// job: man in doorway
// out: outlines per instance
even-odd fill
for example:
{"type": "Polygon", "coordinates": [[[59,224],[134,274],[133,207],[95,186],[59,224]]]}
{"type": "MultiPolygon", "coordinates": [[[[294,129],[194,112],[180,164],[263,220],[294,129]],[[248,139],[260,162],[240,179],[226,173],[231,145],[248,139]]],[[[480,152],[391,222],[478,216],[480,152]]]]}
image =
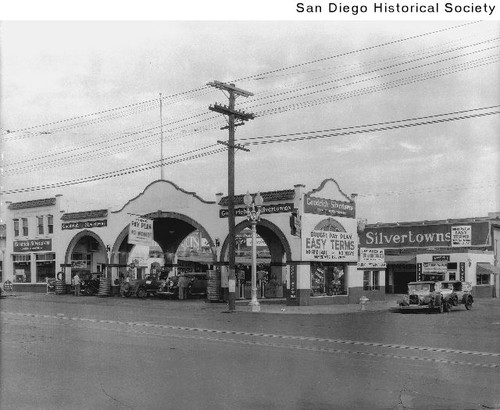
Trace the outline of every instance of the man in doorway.
{"type": "Polygon", "coordinates": [[[76,296],[80,296],[80,283],[81,285],[80,279],[78,274],[77,272],[73,278],[74,290],[75,293],[73,294],[76,296]]]}

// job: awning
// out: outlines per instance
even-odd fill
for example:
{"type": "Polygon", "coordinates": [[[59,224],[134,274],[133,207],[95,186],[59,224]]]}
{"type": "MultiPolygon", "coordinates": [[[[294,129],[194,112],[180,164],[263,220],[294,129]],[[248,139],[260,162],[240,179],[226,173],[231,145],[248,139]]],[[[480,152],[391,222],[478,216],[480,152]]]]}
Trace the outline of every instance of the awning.
{"type": "Polygon", "coordinates": [[[491,274],[500,275],[500,268],[493,265],[489,263],[477,263],[477,269],[476,273],[479,274],[491,274]]]}
{"type": "Polygon", "coordinates": [[[398,264],[403,265],[408,264],[415,265],[416,263],[416,256],[412,254],[387,255],[386,253],[385,258],[385,260],[387,264],[398,264]]]}

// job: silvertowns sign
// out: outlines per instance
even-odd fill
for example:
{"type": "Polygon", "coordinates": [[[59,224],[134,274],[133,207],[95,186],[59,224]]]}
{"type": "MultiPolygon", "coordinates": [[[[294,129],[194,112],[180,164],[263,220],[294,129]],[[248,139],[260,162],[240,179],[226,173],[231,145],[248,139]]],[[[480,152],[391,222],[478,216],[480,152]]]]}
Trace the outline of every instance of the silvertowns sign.
{"type": "Polygon", "coordinates": [[[416,247],[457,247],[488,246],[490,241],[488,233],[489,231],[489,226],[488,222],[482,222],[476,223],[473,222],[469,223],[457,224],[427,225],[417,225],[382,227],[367,227],[364,232],[360,235],[360,246],[387,248],[416,247]]]}

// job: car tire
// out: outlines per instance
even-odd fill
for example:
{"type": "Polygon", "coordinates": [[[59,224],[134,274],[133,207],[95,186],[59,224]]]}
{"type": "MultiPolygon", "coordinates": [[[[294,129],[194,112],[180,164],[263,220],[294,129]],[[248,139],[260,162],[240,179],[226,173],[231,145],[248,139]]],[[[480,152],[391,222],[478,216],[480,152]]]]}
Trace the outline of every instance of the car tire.
{"type": "Polygon", "coordinates": [[[145,289],[143,288],[139,288],[136,293],[138,298],[145,298],[147,295],[147,293],[145,289]]]}
{"type": "Polygon", "coordinates": [[[465,307],[467,310],[471,310],[472,308],[472,303],[473,303],[471,299],[469,298],[466,300],[465,307]]]}
{"type": "Polygon", "coordinates": [[[438,306],[438,313],[443,313],[444,311],[444,303],[440,303],[438,306]]]}

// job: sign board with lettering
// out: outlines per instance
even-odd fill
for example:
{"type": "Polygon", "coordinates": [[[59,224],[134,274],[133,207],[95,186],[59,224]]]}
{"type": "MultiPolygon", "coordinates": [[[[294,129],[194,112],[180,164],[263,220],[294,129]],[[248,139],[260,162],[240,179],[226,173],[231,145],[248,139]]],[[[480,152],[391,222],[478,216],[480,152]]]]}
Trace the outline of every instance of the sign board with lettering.
{"type": "Polygon", "coordinates": [[[482,247],[491,245],[491,239],[489,233],[489,222],[472,222],[469,224],[459,224],[445,223],[433,225],[428,225],[419,223],[395,226],[367,226],[362,234],[360,234],[360,245],[373,248],[409,248],[432,247],[482,247]]]}
{"type": "Polygon", "coordinates": [[[87,229],[101,227],[106,227],[107,225],[107,220],[98,220],[94,221],[86,221],[70,222],[66,222],[61,225],[62,230],[83,229],[87,229]]]}
{"type": "Polygon", "coordinates": [[[447,263],[445,262],[436,261],[432,262],[423,262],[422,265],[422,274],[439,274],[441,275],[446,274],[447,270],[447,263]]]}
{"type": "MultiPolygon", "coordinates": [[[[285,204],[267,205],[263,205],[261,208],[261,214],[290,213],[293,209],[293,203],[283,203],[285,204]]],[[[235,208],[235,216],[240,217],[247,217],[247,212],[246,207],[235,208]]],[[[229,213],[228,209],[219,209],[219,218],[227,218],[229,213]]]]}
{"type": "Polygon", "coordinates": [[[451,226],[451,247],[466,247],[471,245],[472,229],[471,225],[464,225],[460,226],[451,226]]]}
{"type": "Polygon", "coordinates": [[[129,224],[129,228],[128,243],[136,245],[145,245],[149,246],[153,244],[153,220],[143,217],[135,216],[129,224]]]}
{"type": "Polygon", "coordinates": [[[358,248],[357,223],[354,218],[326,218],[322,215],[304,214],[302,217],[302,260],[307,261],[340,262],[358,262],[358,248]]]}
{"type": "Polygon", "coordinates": [[[350,218],[355,218],[355,204],[353,201],[349,202],[323,198],[315,197],[309,195],[305,195],[304,200],[304,212],[313,214],[335,216],[350,218]]]}
{"type": "Polygon", "coordinates": [[[48,251],[52,251],[52,239],[40,239],[38,240],[21,240],[13,242],[13,252],[27,252],[48,251]]]}
{"type": "Polygon", "coordinates": [[[386,269],[387,265],[385,261],[385,253],[384,249],[363,248],[363,246],[360,250],[360,256],[357,265],[357,269],[368,269],[373,270],[386,269]]]}

